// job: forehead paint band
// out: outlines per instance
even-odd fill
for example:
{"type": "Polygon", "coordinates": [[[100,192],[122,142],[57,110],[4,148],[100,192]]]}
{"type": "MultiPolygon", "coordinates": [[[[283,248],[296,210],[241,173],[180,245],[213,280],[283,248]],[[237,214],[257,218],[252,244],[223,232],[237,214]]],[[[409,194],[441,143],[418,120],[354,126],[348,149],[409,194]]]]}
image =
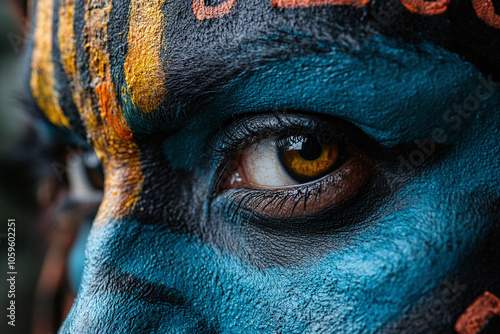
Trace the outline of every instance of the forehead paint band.
{"type": "MultiPolygon", "coordinates": [[[[371,1],[369,0],[270,0],[273,6],[279,8],[295,8],[333,5],[334,6],[344,6],[363,7],[371,1]]],[[[403,6],[407,8],[411,12],[423,15],[437,15],[446,12],[451,0],[438,0],[434,1],[418,0],[400,0],[403,6]]],[[[193,14],[200,20],[202,20],[222,17],[228,14],[233,10],[236,0],[229,0],[215,7],[205,6],[205,0],[193,0],[193,14]]],[[[492,0],[471,0],[474,9],[478,18],[494,28],[500,29],[500,16],[495,13],[492,0]]]]}

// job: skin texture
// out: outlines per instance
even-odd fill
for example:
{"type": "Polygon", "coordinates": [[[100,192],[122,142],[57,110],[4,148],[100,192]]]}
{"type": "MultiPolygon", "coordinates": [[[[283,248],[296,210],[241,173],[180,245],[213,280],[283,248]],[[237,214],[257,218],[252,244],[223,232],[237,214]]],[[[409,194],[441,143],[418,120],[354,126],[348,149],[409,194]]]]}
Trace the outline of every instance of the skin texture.
{"type": "Polygon", "coordinates": [[[497,86],[500,54],[494,52],[500,41],[499,31],[481,16],[470,1],[433,2],[433,7],[447,5],[446,10],[430,13],[420,1],[367,2],[362,4],[299,1],[297,7],[277,1],[205,1],[39,0],[34,20],[35,38],[26,51],[27,89],[41,115],[56,125],[52,131],[65,131],[66,125],[92,145],[102,164],[105,176],[104,198],[87,240],[85,268],[76,301],[59,333],[131,332],[313,333],[452,333],[457,319],[477,297],[486,291],[500,296],[499,267],[500,137],[500,90],[497,86]],[[236,161],[222,151],[224,130],[238,136],[233,125],[239,120],[257,126],[301,114],[301,127],[325,127],[329,132],[342,133],[374,163],[373,176],[353,193],[324,210],[299,217],[267,215],[250,201],[237,203],[235,191],[219,191],[221,169],[236,161]]]}

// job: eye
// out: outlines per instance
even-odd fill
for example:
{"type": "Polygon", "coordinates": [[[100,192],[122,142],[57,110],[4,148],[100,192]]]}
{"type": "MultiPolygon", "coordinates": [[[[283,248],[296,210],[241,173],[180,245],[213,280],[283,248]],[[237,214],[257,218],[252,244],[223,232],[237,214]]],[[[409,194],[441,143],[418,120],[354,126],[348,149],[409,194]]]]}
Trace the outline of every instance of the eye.
{"type": "Polygon", "coordinates": [[[339,120],[331,121],[314,117],[287,115],[258,116],[238,123],[224,131],[225,140],[220,151],[233,151],[231,158],[224,164],[219,178],[218,193],[222,199],[238,208],[262,215],[273,217],[308,216],[323,211],[355,194],[369,181],[376,171],[376,162],[368,156],[364,147],[369,147],[372,141],[358,129],[344,121],[339,120]]]}
{"type": "Polygon", "coordinates": [[[258,188],[285,187],[314,181],[330,173],[334,167],[338,165],[341,160],[338,143],[323,143],[320,138],[312,136],[291,136],[281,139],[275,137],[263,140],[243,150],[240,154],[240,171],[235,171],[231,177],[229,186],[236,186],[245,180],[248,186],[258,188]]]}
{"type": "Polygon", "coordinates": [[[86,153],[83,158],[83,161],[87,178],[91,185],[97,190],[103,190],[104,186],[104,174],[102,166],[96,154],[92,151],[86,153]]]}
{"type": "Polygon", "coordinates": [[[91,150],[84,152],[79,152],[73,151],[67,156],[66,167],[66,171],[68,176],[69,186],[72,196],[79,199],[85,200],[96,197],[100,197],[102,193],[104,185],[104,174],[99,160],[96,154],[91,150]]]}

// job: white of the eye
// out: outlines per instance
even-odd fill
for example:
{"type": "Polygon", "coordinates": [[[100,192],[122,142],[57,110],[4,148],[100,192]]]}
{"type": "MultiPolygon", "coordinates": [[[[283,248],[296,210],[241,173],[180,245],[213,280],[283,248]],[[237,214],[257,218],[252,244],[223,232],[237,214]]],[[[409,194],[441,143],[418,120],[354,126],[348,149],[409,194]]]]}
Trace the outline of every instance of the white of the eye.
{"type": "Polygon", "coordinates": [[[83,156],[72,152],[67,158],[66,169],[69,187],[70,196],[75,199],[83,201],[89,201],[95,198],[102,197],[102,192],[96,189],[91,183],[88,177],[83,160],[97,164],[100,163],[96,155],[94,159],[91,155],[83,156]]]}
{"type": "Polygon", "coordinates": [[[289,176],[282,166],[278,159],[278,152],[276,144],[276,138],[269,138],[251,146],[244,151],[242,161],[245,172],[249,182],[255,185],[269,187],[280,187],[296,185],[299,184],[289,176]]]}

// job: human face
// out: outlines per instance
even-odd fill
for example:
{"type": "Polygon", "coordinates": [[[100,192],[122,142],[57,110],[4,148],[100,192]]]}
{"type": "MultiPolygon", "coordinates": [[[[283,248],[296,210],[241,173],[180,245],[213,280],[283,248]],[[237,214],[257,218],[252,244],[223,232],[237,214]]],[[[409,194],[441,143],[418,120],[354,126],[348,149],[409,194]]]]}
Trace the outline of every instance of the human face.
{"type": "Polygon", "coordinates": [[[77,299],[60,332],[300,332],[371,333],[379,331],[450,332],[461,313],[485,290],[500,295],[498,233],[500,186],[499,122],[498,56],[488,50],[499,39],[497,30],[478,16],[468,2],[457,2],[446,11],[424,16],[410,12],[398,1],[343,6],[329,1],[294,8],[256,1],[214,3],[210,9],[203,1],[127,1],[39,0],[35,10],[34,38],[28,52],[30,64],[29,86],[36,104],[52,123],[88,138],[102,163],[106,178],[104,197],[87,242],[85,269],[77,299]],[[468,26],[455,24],[464,19],[468,26]]]}

